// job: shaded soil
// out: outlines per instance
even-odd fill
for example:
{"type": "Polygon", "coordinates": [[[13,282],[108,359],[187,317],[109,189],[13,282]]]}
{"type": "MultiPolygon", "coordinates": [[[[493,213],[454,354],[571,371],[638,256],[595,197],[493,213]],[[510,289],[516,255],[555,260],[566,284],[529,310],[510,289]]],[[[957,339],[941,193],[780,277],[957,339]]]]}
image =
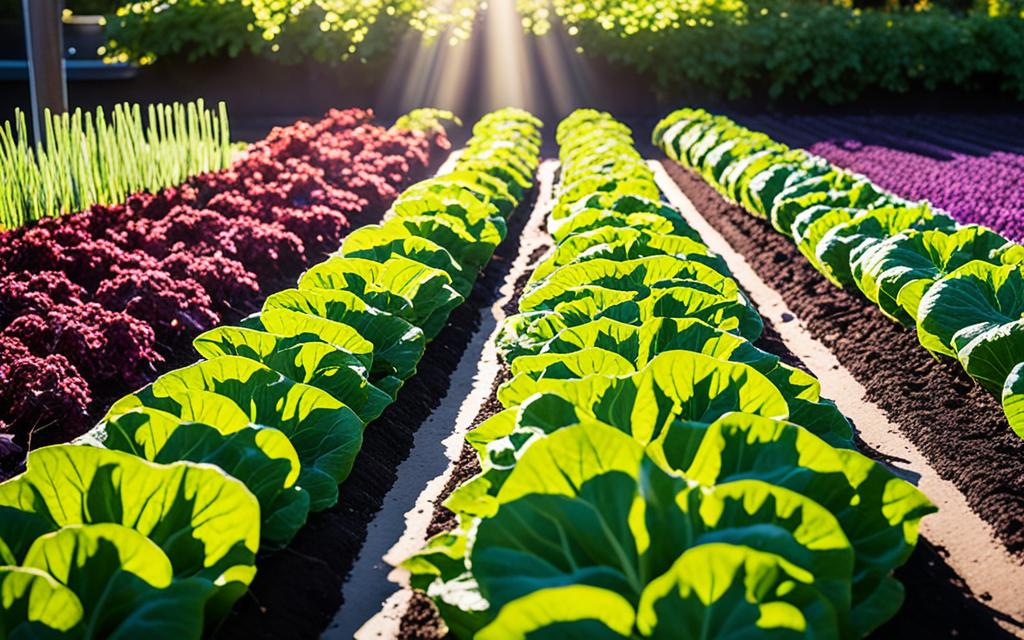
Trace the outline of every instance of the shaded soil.
{"type": "MultiPolygon", "coordinates": [[[[432,517],[427,529],[428,537],[452,528],[456,525],[455,514],[442,505],[445,499],[459,486],[481,471],[475,450],[468,443],[464,443],[459,458],[456,462],[452,473],[435,502],[432,517]]],[[[430,599],[420,592],[414,592],[408,608],[401,621],[399,637],[404,640],[426,640],[446,637],[445,628],[430,599]]],[[[504,409],[497,399],[498,387],[511,378],[511,370],[504,363],[492,385],[491,394],[474,417],[471,429],[504,409]]],[[[513,294],[503,307],[505,313],[511,315],[518,310],[518,301],[532,272],[526,272],[516,281],[513,294]]],[[[535,251],[530,259],[537,259],[548,247],[541,246],[535,251]]]]}
{"type": "Polygon", "coordinates": [[[367,528],[397,477],[397,468],[411,451],[416,431],[445,397],[453,372],[481,322],[481,312],[493,305],[519,248],[519,241],[536,193],[526,197],[510,220],[508,236],[475,284],[469,299],[451,314],[446,328],[430,343],[413,376],[401,390],[397,399],[380,417],[365,428],[363,445],[349,478],[341,485],[339,503],[330,509],[313,515],[286,549],[257,558],[258,573],[248,591],[214,635],[220,640],[241,639],[318,638],[343,605],[342,587],[366,538],[367,528]]]}
{"type": "MultiPolygon", "coordinates": [[[[824,344],[866,389],[867,399],[881,407],[891,421],[918,447],[941,477],[953,483],[964,494],[971,508],[994,527],[998,536],[1011,552],[1024,552],[1024,443],[1009,429],[997,399],[973,382],[954,361],[936,361],[919,344],[914,333],[885,318],[873,304],[855,293],[836,288],[815,270],[790,241],[765,223],[726,201],[697,175],[668,160],[664,166],[700,212],[747,261],[767,284],[778,291],[812,336],[824,344]]],[[[898,616],[879,631],[877,637],[1000,637],[1001,631],[993,622],[993,612],[984,606],[985,593],[975,599],[944,560],[942,549],[922,540],[910,561],[896,573],[907,590],[907,602],[898,616]]]]}

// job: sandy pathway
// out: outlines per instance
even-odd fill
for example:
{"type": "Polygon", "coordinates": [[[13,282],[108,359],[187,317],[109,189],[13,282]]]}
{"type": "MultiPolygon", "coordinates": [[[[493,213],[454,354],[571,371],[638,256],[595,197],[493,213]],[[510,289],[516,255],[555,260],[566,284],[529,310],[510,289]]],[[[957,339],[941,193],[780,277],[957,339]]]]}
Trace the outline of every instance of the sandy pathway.
{"type": "Polygon", "coordinates": [[[659,162],[651,161],[657,183],[669,201],[697,231],[709,247],[724,258],[762,316],[770,320],[789,348],[821,382],[823,395],[834,399],[842,412],[855,423],[860,436],[869,446],[884,455],[903,461],[895,470],[916,484],[940,508],[939,513],[925,517],[920,532],[933,543],[942,547],[948,552],[947,562],[964,580],[973,593],[982,595],[987,606],[1009,619],[1000,621],[1001,626],[1020,637],[1024,637],[1024,596],[1019,590],[1024,583],[1024,565],[1022,559],[1012,556],[996,538],[992,528],[970,509],[964,497],[953,484],[939,477],[916,447],[889,420],[878,406],[866,400],[864,389],[826,347],[807,333],[796,316],[788,308],[780,295],[760,278],[741,255],[704,219],[659,162]]]}

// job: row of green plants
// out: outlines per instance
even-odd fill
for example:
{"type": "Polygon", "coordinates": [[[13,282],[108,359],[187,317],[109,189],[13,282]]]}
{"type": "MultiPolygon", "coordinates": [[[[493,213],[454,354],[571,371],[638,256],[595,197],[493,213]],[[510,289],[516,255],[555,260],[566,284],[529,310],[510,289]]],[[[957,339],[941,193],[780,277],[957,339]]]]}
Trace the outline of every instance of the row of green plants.
{"type": "Polygon", "coordinates": [[[935,356],[956,358],[971,377],[1001,398],[1009,423],[1017,435],[1024,435],[1024,247],[981,225],[961,225],[926,202],[909,202],[874,185],[871,181],[800,149],[794,149],[701,109],[682,109],[659,122],[652,137],[674,161],[699,172],[720,194],[757,216],[768,220],[774,228],[791,239],[812,265],[838,287],[858,289],[888,317],[917,332],[919,342],[935,356]]]}
{"type": "Polygon", "coordinates": [[[450,172],[414,185],[398,198],[381,223],[351,233],[334,256],[305,272],[296,288],[270,295],[261,311],[235,326],[219,327],[197,337],[193,344],[204,360],[168,373],[116,403],[94,429],[74,444],[44,447],[29,453],[26,472],[0,485],[0,638],[194,638],[218,624],[254,577],[256,552],[284,547],[312,513],[333,507],[361,445],[364,428],[390,404],[453,309],[467,297],[477,275],[506,233],[506,220],[529,190],[539,151],[539,121],[523,111],[507,110],[487,115],[475,125],[473,138],[450,172]]]}
{"type": "Polygon", "coordinates": [[[150,104],[144,113],[138,104],[118,104],[108,118],[101,106],[93,112],[77,109],[72,113],[53,114],[46,109],[43,128],[44,139],[31,144],[24,112],[16,110],[13,126],[8,120],[0,131],[0,231],[19,227],[31,221],[81,211],[95,204],[115,204],[140,191],[156,192],[165,187],[180,184],[191,176],[228,167],[233,157],[226,105],[222,102],[210,110],[201,99],[190,103],[150,104]]]}
{"type": "Polygon", "coordinates": [[[936,509],[915,487],[853,449],[851,427],[811,375],[754,346],[763,323],[720,257],[711,252],[676,210],[662,202],[651,169],[634,148],[629,129],[606,114],[581,109],[559,124],[561,181],[547,227],[555,244],[538,265],[519,301],[519,313],[506,319],[497,343],[513,374],[497,391],[503,409],[466,436],[478,455],[481,472],[456,489],[444,504],[457,515],[457,526],[430,539],[422,550],[404,562],[414,587],[429,594],[455,637],[485,639],[538,637],[861,638],[893,615],[903,601],[902,585],[890,575],[913,551],[921,518],[936,509]]]}
{"type": "Polygon", "coordinates": [[[811,101],[837,104],[859,100],[876,101],[888,95],[939,90],[999,92],[1018,99],[1024,98],[1024,8],[1014,2],[1014,8],[958,15],[939,8],[892,13],[848,8],[839,4],[769,0],[715,0],[681,3],[674,0],[656,0],[640,3],[624,0],[588,3],[565,0],[518,0],[528,26],[542,32],[556,19],[585,51],[633,69],[652,79],[655,89],[666,98],[811,101]]]}

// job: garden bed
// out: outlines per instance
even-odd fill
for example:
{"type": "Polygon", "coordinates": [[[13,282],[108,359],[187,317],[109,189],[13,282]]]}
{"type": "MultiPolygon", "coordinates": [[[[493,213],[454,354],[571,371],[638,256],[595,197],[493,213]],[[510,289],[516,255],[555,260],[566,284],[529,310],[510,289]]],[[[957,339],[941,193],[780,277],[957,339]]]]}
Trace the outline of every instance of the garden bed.
{"type": "Polygon", "coordinates": [[[413,377],[402,388],[396,401],[366,429],[363,445],[349,479],[341,486],[338,504],[323,513],[314,514],[288,547],[260,559],[260,569],[247,594],[220,628],[216,638],[318,638],[334,617],[345,613],[342,589],[366,539],[368,528],[398,476],[400,465],[413,447],[416,432],[442,402],[465,350],[480,326],[483,312],[494,303],[507,273],[519,250],[519,241],[537,192],[535,188],[510,218],[507,241],[499,245],[490,263],[476,282],[469,298],[452,312],[445,329],[430,343],[413,377]]]}
{"type": "MultiPolygon", "coordinates": [[[[423,178],[442,159],[441,147],[420,134],[394,132],[372,123],[372,111],[332,111],[316,124],[300,123],[276,131],[252,146],[229,168],[196,176],[175,187],[132,194],[123,204],[96,205],[82,212],[0,233],[0,275],[6,283],[0,292],[0,364],[15,383],[0,391],[0,411],[4,412],[4,430],[22,450],[71,440],[97,422],[116,399],[153,380],[158,375],[196,360],[192,338],[219,324],[230,324],[255,311],[268,295],[292,285],[304,269],[324,259],[354,227],[376,223],[404,186],[423,178]]],[[[24,457],[16,448],[12,454],[0,453],[0,476],[16,472],[24,457]]]]}
{"type": "MultiPolygon", "coordinates": [[[[902,339],[912,338],[860,300],[830,286],[815,272],[801,273],[802,257],[783,242],[770,242],[779,236],[756,220],[739,209],[733,216],[723,210],[732,208],[699,180],[684,170],[666,163],[672,176],[700,211],[793,311],[814,339],[823,342],[845,368],[850,361],[850,372],[869,392],[863,403],[877,403],[902,430],[941,424],[932,412],[953,411],[954,419],[977,420],[1001,418],[1001,412],[992,398],[987,399],[992,409],[988,416],[979,408],[968,411],[964,407],[984,407],[983,401],[946,408],[943,401],[956,397],[962,388],[975,396],[984,393],[957,369],[930,360],[912,340],[906,350],[897,348],[902,339]],[[892,344],[911,371],[925,371],[931,384],[946,383],[948,394],[931,394],[931,405],[921,403],[921,415],[911,409],[912,402],[901,401],[897,392],[879,393],[884,381],[914,380],[905,369],[894,370],[888,360],[878,363],[877,348],[853,337],[856,329],[876,334],[884,344],[892,344]],[[856,318],[849,331],[826,327],[834,319],[829,310],[843,318],[856,318]],[[814,304],[823,290],[834,294],[824,305],[814,304]],[[850,359],[859,347],[864,355],[850,359]],[[807,290],[793,283],[810,283],[807,290]]],[[[875,638],[902,638],[923,633],[929,637],[1011,637],[1016,620],[990,607],[991,593],[974,593],[947,560],[951,552],[924,534],[909,561],[895,573],[906,589],[906,601],[898,615],[871,635],[875,638]]],[[[454,515],[441,504],[453,490],[480,470],[476,452],[464,443],[439,493],[433,500],[425,532],[427,537],[451,528],[454,515]]],[[[401,612],[398,637],[405,639],[445,638],[445,628],[429,598],[414,592],[401,612]]],[[[809,366],[788,347],[787,338],[779,333],[766,315],[765,332],[755,345],[796,366],[809,366]]],[[[496,396],[497,388],[511,377],[504,366],[490,385],[490,394],[477,407],[470,425],[477,425],[503,409],[496,396]]],[[[859,439],[860,450],[914,476],[905,461],[877,451],[859,439]]],[[[520,276],[504,310],[512,312],[530,271],[520,276]]],[[[1011,489],[1014,480],[1006,471],[979,469],[1011,489]]],[[[985,518],[1008,525],[1007,510],[996,509],[985,518]]],[[[823,382],[823,395],[834,397],[845,390],[823,382]]],[[[1013,446],[1009,433],[1002,424],[1003,441],[1013,446]]],[[[930,463],[936,455],[931,448],[925,450],[930,463]]],[[[930,440],[910,437],[914,444],[930,440]]],[[[1000,593],[996,601],[1005,601],[1007,593],[1000,593]]],[[[970,532],[959,532],[960,537],[970,537],[970,532]]],[[[905,393],[913,393],[913,383],[905,393]]],[[[975,461],[975,469],[985,466],[975,461]]],[[[960,447],[970,446],[961,440],[960,447]]]]}

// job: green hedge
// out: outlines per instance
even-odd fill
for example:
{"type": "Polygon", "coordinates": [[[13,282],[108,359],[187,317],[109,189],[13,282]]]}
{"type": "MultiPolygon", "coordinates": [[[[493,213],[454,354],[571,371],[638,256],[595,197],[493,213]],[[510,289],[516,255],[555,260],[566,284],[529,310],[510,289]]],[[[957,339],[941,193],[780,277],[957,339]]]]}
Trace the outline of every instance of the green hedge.
{"type": "Polygon", "coordinates": [[[993,89],[1018,99],[1024,99],[1024,18],[979,15],[957,16],[937,8],[926,12],[888,13],[852,10],[835,6],[791,4],[750,5],[730,10],[718,2],[702,5],[702,10],[663,30],[586,18],[572,24],[580,43],[588,52],[631,67],[650,75],[659,93],[670,96],[683,94],[722,99],[816,99],[832,105],[870,97],[875,92],[902,93],[953,88],[961,90],[993,89]]]}
{"type": "MultiPolygon", "coordinates": [[[[708,100],[811,100],[837,105],[875,96],[953,89],[962,92],[982,91],[1024,100],[1024,22],[1018,0],[990,0],[970,14],[959,14],[940,8],[888,12],[806,2],[715,0],[687,3],[668,0],[581,2],[574,0],[517,0],[526,25],[535,30],[548,24],[548,15],[558,15],[586,52],[644,73],[663,97],[708,100]]],[[[456,0],[447,9],[423,0],[388,3],[314,3],[295,13],[270,0],[175,0],[139,0],[123,7],[108,20],[109,57],[147,62],[164,55],[185,55],[190,61],[248,51],[285,63],[311,59],[329,63],[347,59],[369,61],[389,58],[408,34],[419,31],[429,39],[464,41],[470,34],[475,2],[456,0]]]]}
{"type": "Polygon", "coordinates": [[[401,0],[397,2],[353,2],[349,0],[320,0],[313,2],[270,0],[138,0],[127,2],[108,18],[107,33],[109,40],[107,53],[110,57],[147,63],[161,56],[183,55],[191,62],[218,55],[236,56],[245,50],[283,63],[299,63],[311,58],[324,63],[353,59],[365,62],[379,57],[386,58],[395,52],[407,34],[419,34],[429,42],[440,38],[457,42],[468,38],[476,8],[475,0],[454,0],[444,5],[425,0],[401,0]]]}

